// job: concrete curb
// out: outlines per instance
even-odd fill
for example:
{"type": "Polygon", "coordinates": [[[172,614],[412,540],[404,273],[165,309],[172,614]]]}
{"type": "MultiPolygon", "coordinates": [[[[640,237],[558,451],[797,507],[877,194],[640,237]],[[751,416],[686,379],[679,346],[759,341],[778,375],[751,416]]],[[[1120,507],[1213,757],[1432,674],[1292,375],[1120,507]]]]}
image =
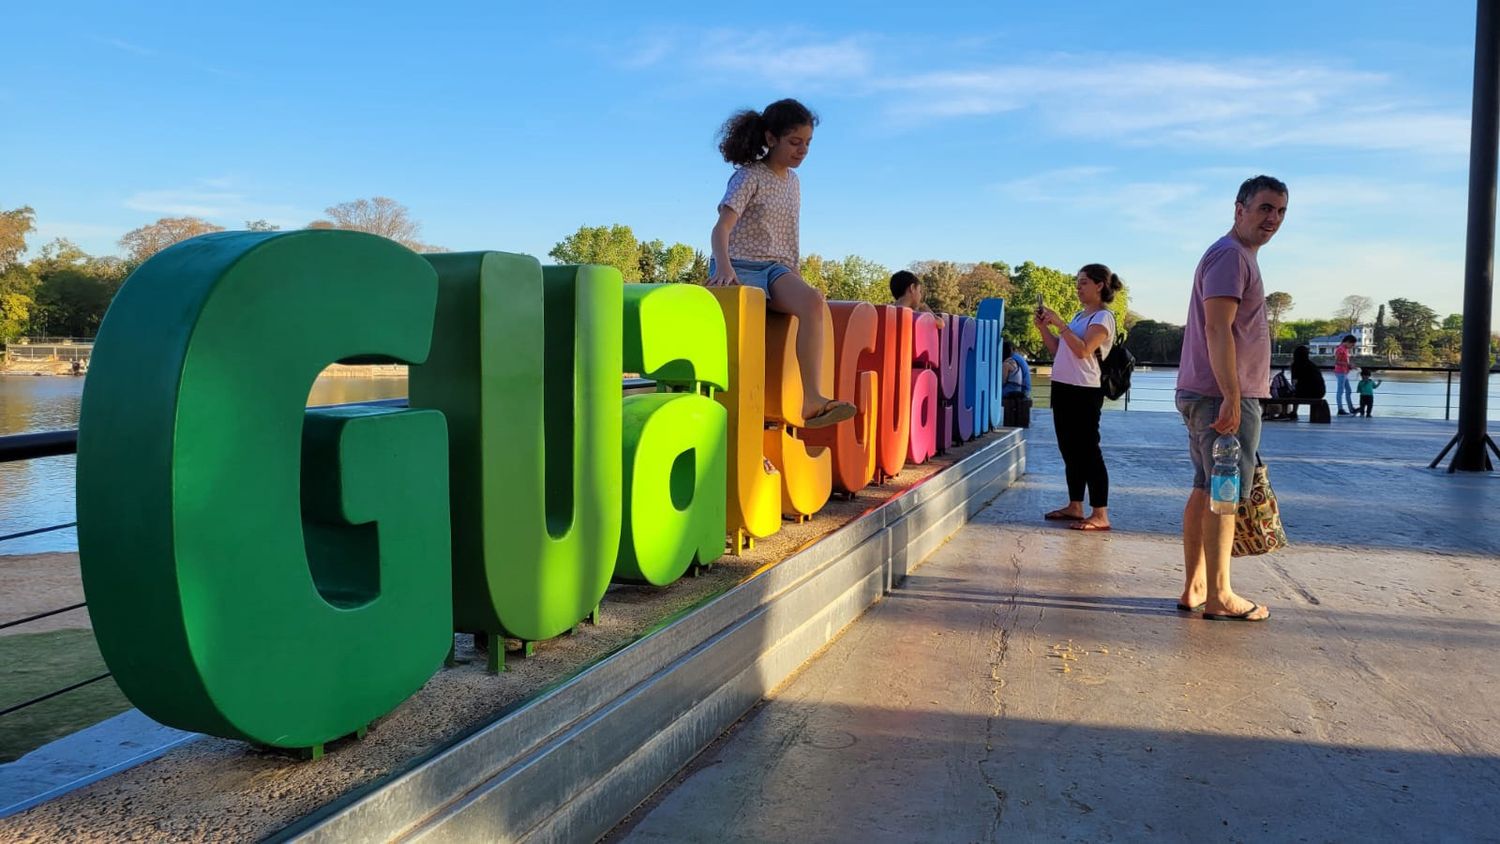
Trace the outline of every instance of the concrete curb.
{"type": "Polygon", "coordinates": [[[1006,429],[990,444],[702,606],[660,628],[374,790],[340,801],[280,833],[275,839],[308,842],[412,840],[441,841],[592,841],[609,830],[777,685],[884,594],[1026,469],[1024,432],[1006,429]]]}
{"type": "Polygon", "coordinates": [[[0,766],[0,819],[14,815],[64,794],[156,758],[181,745],[203,738],[201,734],[182,731],[159,724],[134,708],[43,746],[12,762],[0,766]]]}

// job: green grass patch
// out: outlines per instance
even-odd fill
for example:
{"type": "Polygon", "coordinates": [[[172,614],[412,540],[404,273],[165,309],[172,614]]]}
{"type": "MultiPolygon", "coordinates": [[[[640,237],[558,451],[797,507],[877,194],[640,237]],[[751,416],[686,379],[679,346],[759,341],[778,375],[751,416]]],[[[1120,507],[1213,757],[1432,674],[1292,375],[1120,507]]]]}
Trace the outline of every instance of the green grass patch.
{"type": "MultiPolygon", "coordinates": [[[[103,673],[107,670],[90,630],[71,629],[40,633],[0,636],[0,710],[103,673]]],[[[0,717],[0,763],[9,762],[49,742],[128,710],[132,707],[112,679],[108,678],[0,717]]]]}

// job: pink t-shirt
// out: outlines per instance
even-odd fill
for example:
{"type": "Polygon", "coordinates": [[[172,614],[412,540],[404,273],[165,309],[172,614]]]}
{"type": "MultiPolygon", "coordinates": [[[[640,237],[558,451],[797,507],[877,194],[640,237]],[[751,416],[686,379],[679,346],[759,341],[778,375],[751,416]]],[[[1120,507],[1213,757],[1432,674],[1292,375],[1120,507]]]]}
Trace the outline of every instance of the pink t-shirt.
{"type": "Polygon", "coordinates": [[[1335,351],[1335,359],[1334,372],[1337,374],[1347,374],[1351,368],[1350,359],[1351,355],[1348,346],[1341,342],[1335,351]]]}
{"type": "Polygon", "coordinates": [[[1269,398],[1271,348],[1263,282],[1255,256],[1229,234],[1212,244],[1200,260],[1195,273],[1176,389],[1206,396],[1222,396],[1210,364],[1206,339],[1204,299],[1226,297],[1240,302],[1231,328],[1236,350],[1237,372],[1242,398],[1269,398]]]}

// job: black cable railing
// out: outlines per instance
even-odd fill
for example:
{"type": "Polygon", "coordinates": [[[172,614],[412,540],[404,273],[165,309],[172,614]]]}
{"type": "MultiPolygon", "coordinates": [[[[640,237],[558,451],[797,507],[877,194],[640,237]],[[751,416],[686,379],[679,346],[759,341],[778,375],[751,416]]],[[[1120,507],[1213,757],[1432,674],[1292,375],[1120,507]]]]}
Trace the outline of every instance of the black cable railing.
{"type": "MultiPolygon", "coordinates": [[[[1385,382],[1376,392],[1376,413],[1389,409],[1427,411],[1433,415],[1417,418],[1436,418],[1439,410],[1443,419],[1450,422],[1456,409],[1457,368],[1451,367],[1396,366],[1375,365],[1366,367],[1376,371],[1377,380],[1385,373],[1445,374],[1446,382],[1441,397],[1434,391],[1403,390],[1398,386],[1410,382],[1394,379],[1385,382]],[[1403,401],[1393,402],[1384,401],[1390,397],[1400,397],[1403,401]]],[[[1159,406],[1162,411],[1170,411],[1175,387],[1157,386],[1142,383],[1138,377],[1128,393],[1119,400],[1105,403],[1106,409],[1129,410],[1132,403],[1159,406]]],[[[1174,370],[1181,368],[1178,362],[1137,361],[1137,371],[1174,370]]],[[[1037,407],[1049,407],[1050,385],[1037,385],[1032,392],[1037,407]]],[[[1336,402],[1333,385],[1329,381],[1325,399],[1333,406],[1336,402]]],[[[1289,368],[1289,364],[1273,362],[1272,374],[1289,368]]],[[[1051,367],[1051,361],[1042,360],[1028,363],[1033,367],[1051,367]]],[[[1333,371],[1330,365],[1316,364],[1321,371],[1333,371]]],[[[1491,374],[1500,374],[1500,367],[1491,369],[1491,374]]],[[[1358,381],[1357,375],[1351,379],[1351,387],[1358,381]]],[[[1363,366],[1357,365],[1352,369],[1356,373],[1363,366]]],[[[1354,398],[1357,405],[1357,392],[1354,398]]]]}
{"type": "Polygon", "coordinates": [[[67,528],[76,527],[77,522],[70,522],[68,523],[33,529],[0,536],[0,542],[67,529],[67,528]]]}

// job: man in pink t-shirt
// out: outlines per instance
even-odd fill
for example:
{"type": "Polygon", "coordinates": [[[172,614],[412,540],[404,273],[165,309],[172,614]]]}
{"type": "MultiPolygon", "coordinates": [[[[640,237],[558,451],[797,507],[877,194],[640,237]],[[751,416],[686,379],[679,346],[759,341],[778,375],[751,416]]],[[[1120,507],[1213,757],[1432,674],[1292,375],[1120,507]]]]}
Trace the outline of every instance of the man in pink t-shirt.
{"type": "Polygon", "coordinates": [[[1345,335],[1335,351],[1335,361],[1334,370],[1336,381],[1336,391],[1338,410],[1338,415],[1349,415],[1355,413],[1355,404],[1349,378],[1351,370],[1351,356],[1358,339],[1352,335],[1345,335]]]}
{"type": "Polygon", "coordinates": [[[1213,443],[1221,434],[1235,434],[1241,443],[1241,500],[1249,496],[1260,436],[1260,398],[1270,398],[1270,341],[1264,287],[1257,260],[1258,250],[1274,236],[1285,217],[1288,195],[1286,184],[1263,174],[1243,182],[1237,195],[1232,230],[1208,248],[1195,271],[1175,398],[1188,430],[1195,482],[1183,514],[1183,541],[1186,579],[1178,608],[1210,620],[1263,621],[1269,617],[1269,609],[1235,594],[1230,583],[1230,565],[1235,516],[1212,513],[1208,492],[1213,463],[1213,443]]]}

